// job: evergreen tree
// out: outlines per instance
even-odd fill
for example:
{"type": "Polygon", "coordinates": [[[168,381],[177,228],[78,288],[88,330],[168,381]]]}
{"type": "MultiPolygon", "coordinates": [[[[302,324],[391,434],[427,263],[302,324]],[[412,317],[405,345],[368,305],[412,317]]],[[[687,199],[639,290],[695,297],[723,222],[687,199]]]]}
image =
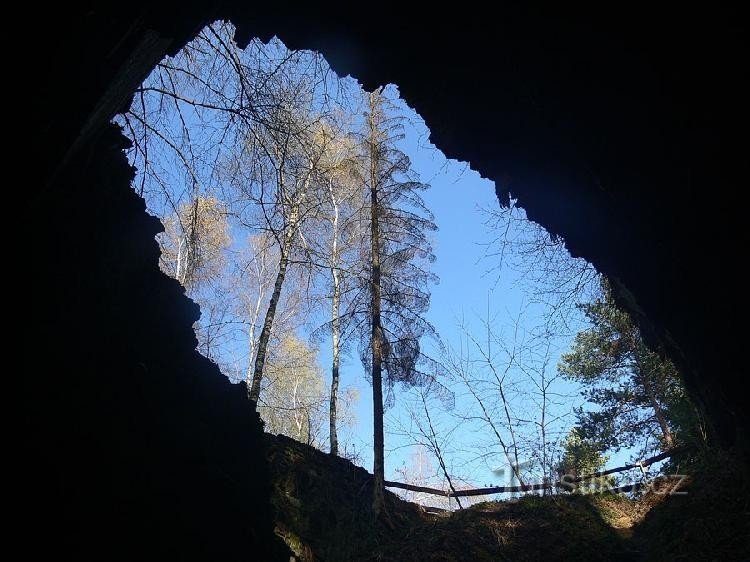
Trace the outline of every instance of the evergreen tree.
{"type": "Polygon", "coordinates": [[[689,407],[676,370],[671,362],[648,348],[630,317],[615,306],[608,285],[604,281],[602,296],[592,303],[580,305],[591,323],[590,328],[577,334],[571,351],[563,356],[558,368],[563,375],[584,385],[586,398],[599,408],[594,411],[578,410],[577,414],[580,433],[583,438],[593,440],[603,450],[612,450],[639,445],[643,454],[655,450],[675,447],[677,441],[675,432],[678,427],[674,414],[689,407]]]}
{"type": "Polygon", "coordinates": [[[579,428],[573,427],[563,442],[563,454],[558,466],[558,470],[564,490],[585,493],[599,490],[614,486],[614,477],[606,476],[588,479],[578,483],[570,482],[575,478],[592,474],[603,469],[607,459],[601,452],[595,443],[583,436],[579,428]]]}
{"type": "Polygon", "coordinates": [[[368,95],[363,137],[363,164],[366,203],[364,207],[369,225],[369,247],[363,249],[368,257],[366,269],[362,273],[367,297],[360,329],[361,355],[364,364],[371,377],[373,388],[374,452],[374,488],[373,511],[379,515],[384,510],[384,441],[383,422],[385,399],[392,399],[392,389],[395,382],[411,385],[428,384],[433,378],[423,367],[436,367],[422,352],[419,340],[425,335],[435,335],[434,329],[425,318],[430,299],[428,285],[437,279],[423,266],[435,259],[426,233],[436,230],[432,215],[426,207],[419,193],[429,186],[414,179],[409,158],[395,146],[403,136],[401,123],[387,114],[387,100],[380,89],[368,95]]]}

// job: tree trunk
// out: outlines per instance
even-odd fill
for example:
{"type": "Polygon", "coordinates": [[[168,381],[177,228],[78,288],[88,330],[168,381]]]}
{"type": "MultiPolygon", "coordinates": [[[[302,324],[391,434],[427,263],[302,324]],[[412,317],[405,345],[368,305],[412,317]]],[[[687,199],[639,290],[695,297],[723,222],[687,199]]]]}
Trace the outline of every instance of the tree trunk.
{"type": "Polygon", "coordinates": [[[258,344],[252,383],[248,396],[257,405],[260,393],[260,388],[272,326],[289,262],[292,244],[297,230],[301,196],[299,201],[295,202],[284,237],[279,263],[279,267],[271,297],[260,336],[258,344]]]}
{"type": "Polygon", "coordinates": [[[263,256],[264,263],[261,269],[256,266],[258,285],[258,293],[252,315],[249,321],[248,346],[249,346],[249,359],[246,374],[246,383],[250,388],[252,385],[254,370],[254,363],[256,355],[256,347],[255,334],[256,326],[259,316],[264,294],[263,277],[263,272],[265,269],[265,256],[263,256]]]}
{"type": "Polygon", "coordinates": [[[256,354],[255,329],[260,310],[260,306],[262,302],[262,292],[260,289],[257,297],[255,309],[249,323],[248,344],[250,361],[248,364],[246,375],[246,381],[248,385],[252,385],[252,380],[254,372],[254,362],[256,354]]]}
{"type": "MultiPolygon", "coordinates": [[[[455,497],[459,509],[463,509],[460,499],[455,495],[457,491],[455,488],[444,461],[443,455],[438,442],[437,437],[431,418],[425,397],[422,391],[421,396],[425,416],[430,430],[430,435],[428,438],[434,453],[437,458],[442,471],[445,478],[452,493],[455,497]]],[[[450,507],[450,497],[449,499],[449,509],[450,507]]]]}
{"type": "Polygon", "coordinates": [[[256,403],[256,409],[260,393],[260,388],[266,357],[267,349],[270,338],[273,323],[288,265],[289,259],[289,248],[293,234],[291,230],[286,233],[279,264],[279,268],[276,279],[259,340],[254,369],[252,383],[248,396],[252,401],[256,403]]]}
{"type": "MultiPolygon", "coordinates": [[[[309,173],[304,181],[304,185],[301,191],[297,193],[291,203],[291,209],[288,223],[284,232],[278,271],[276,279],[259,340],[254,369],[252,385],[248,393],[249,399],[254,401],[256,410],[260,393],[260,389],[266,357],[267,349],[270,338],[272,326],[286,273],[293,242],[296,235],[300,219],[300,208],[305,197],[310,180],[309,173]]],[[[279,189],[283,191],[283,183],[280,170],[280,176],[278,181],[279,189]]],[[[312,173],[312,164],[309,172],[312,173]]]]}
{"type": "Polygon", "coordinates": [[[338,272],[333,269],[332,331],[332,347],[333,347],[331,392],[330,399],[330,451],[332,455],[337,456],[338,452],[337,423],[337,400],[339,384],[340,344],[340,321],[339,317],[340,287],[338,272]]]}
{"type": "MultiPolygon", "coordinates": [[[[373,282],[373,312],[372,343],[372,382],[373,386],[374,462],[373,468],[374,480],[373,512],[379,516],[384,510],[384,430],[383,423],[384,413],[382,383],[382,364],[383,360],[382,353],[382,330],[380,326],[379,309],[379,287],[375,288],[375,282],[373,282]]],[[[373,265],[373,272],[379,270],[379,266],[373,265]]]]}
{"type": "Polygon", "coordinates": [[[642,359],[643,355],[648,356],[651,352],[645,347],[634,325],[633,325],[625,336],[635,359],[636,370],[637,376],[636,381],[640,382],[644,389],[661,430],[665,446],[670,449],[674,447],[674,440],[665,415],[660,405],[657,400],[653,387],[649,378],[649,372],[642,359]]]}
{"type": "Polygon", "coordinates": [[[184,287],[184,279],[182,278],[183,266],[183,261],[182,256],[184,240],[183,236],[179,236],[178,246],[177,250],[176,269],[176,273],[175,277],[184,287]]]}
{"type": "Polygon", "coordinates": [[[331,185],[329,189],[334,211],[332,226],[332,244],[330,266],[333,285],[332,308],[332,374],[330,400],[329,432],[330,436],[330,453],[338,457],[337,416],[337,400],[339,384],[340,344],[340,283],[338,267],[338,221],[339,215],[337,201],[331,185]]]}
{"type": "Polygon", "coordinates": [[[372,325],[371,340],[372,363],[373,407],[374,443],[374,462],[373,467],[374,483],[373,512],[377,518],[384,512],[385,503],[384,454],[384,437],[383,422],[384,414],[382,384],[383,338],[381,323],[381,286],[379,218],[378,188],[377,175],[377,155],[373,110],[373,99],[371,94],[370,131],[370,148],[371,250],[371,321],[372,325]]]}
{"type": "Polygon", "coordinates": [[[648,374],[641,373],[640,378],[647,395],[655,416],[662,432],[664,443],[668,449],[674,448],[674,439],[663,410],[658,402],[650,380],[648,378],[648,374]]]}
{"type": "Polygon", "coordinates": [[[292,409],[297,435],[297,439],[299,442],[303,442],[303,421],[302,417],[303,415],[298,406],[297,400],[297,396],[300,380],[296,379],[293,387],[292,396],[292,409]]]}

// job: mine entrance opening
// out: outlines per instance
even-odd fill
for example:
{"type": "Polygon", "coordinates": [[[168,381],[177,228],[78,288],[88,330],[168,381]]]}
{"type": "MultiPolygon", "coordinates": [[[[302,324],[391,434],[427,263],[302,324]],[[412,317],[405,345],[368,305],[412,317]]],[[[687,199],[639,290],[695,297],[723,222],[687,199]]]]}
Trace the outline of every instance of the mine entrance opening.
{"type": "MultiPolygon", "coordinates": [[[[614,306],[607,285],[590,264],[570,256],[563,242],[529,220],[517,201],[500,208],[492,185],[466,166],[446,159],[429,141],[429,129],[390,86],[366,93],[354,79],[337,77],[319,53],[289,50],[279,40],[253,41],[243,50],[234,43],[232,25],[218,22],[207,27],[176,56],[164,59],[136,92],[131,108],[117,119],[134,144],[129,157],[139,172],[133,186],[163,223],[161,268],[181,283],[203,312],[195,327],[199,352],[218,364],[232,381],[245,383],[270,433],[280,433],[369,467],[382,455],[384,479],[450,491],[494,485],[544,484],[530,493],[557,493],[560,473],[597,471],[609,460],[616,465],[673,446],[678,432],[698,432],[674,367],[646,347],[632,322],[614,306]],[[376,348],[382,371],[382,399],[370,408],[376,348]],[[379,319],[374,318],[374,285],[380,286],[379,319]],[[377,423],[384,424],[384,439],[371,435],[377,423]],[[373,278],[377,254],[379,280],[373,278]],[[378,239],[372,228],[378,217],[378,239]]],[[[436,506],[435,499],[409,489],[402,493],[411,500],[436,506]]],[[[447,499],[439,507],[456,508],[455,500],[447,499]]]]}

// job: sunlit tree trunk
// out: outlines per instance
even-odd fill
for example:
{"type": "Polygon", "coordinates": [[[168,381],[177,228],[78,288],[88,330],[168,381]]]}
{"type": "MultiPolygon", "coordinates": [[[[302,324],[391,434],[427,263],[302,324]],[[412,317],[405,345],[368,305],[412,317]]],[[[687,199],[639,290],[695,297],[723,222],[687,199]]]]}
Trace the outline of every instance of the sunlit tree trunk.
{"type": "Polygon", "coordinates": [[[330,451],[332,455],[338,455],[337,416],[337,402],[339,385],[340,343],[340,275],[338,267],[339,210],[337,200],[331,184],[329,190],[333,208],[332,231],[332,242],[330,266],[333,287],[332,304],[332,373],[330,399],[329,431],[330,439],[330,451]]]}
{"type": "Polygon", "coordinates": [[[661,431],[664,444],[667,448],[671,449],[674,445],[674,440],[664,412],[657,399],[653,386],[647,362],[640,359],[650,353],[640,339],[636,328],[631,325],[625,336],[636,360],[635,366],[637,375],[636,379],[642,386],[661,431]]]}
{"type": "Polygon", "coordinates": [[[308,173],[303,189],[295,198],[289,216],[289,221],[284,231],[278,270],[258,344],[252,383],[248,396],[256,405],[259,399],[261,384],[272,327],[289,263],[293,243],[299,225],[300,209],[310,178],[308,173]]]}
{"type": "Polygon", "coordinates": [[[260,314],[260,308],[262,303],[263,293],[262,287],[259,287],[258,293],[252,315],[249,324],[248,342],[249,350],[249,356],[250,360],[248,364],[246,378],[248,385],[252,384],[252,378],[254,371],[254,360],[256,356],[256,342],[255,333],[257,320],[260,314]]]}
{"type": "Polygon", "coordinates": [[[285,235],[284,243],[281,252],[279,267],[274,286],[274,288],[265,317],[264,323],[259,340],[255,361],[252,383],[248,398],[257,403],[260,393],[260,389],[269,341],[274,318],[280,297],[289,262],[289,247],[294,234],[289,230],[285,235]]]}
{"type": "Polygon", "coordinates": [[[183,257],[184,239],[181,235],[178,242],[176,257],[176,262],[175,277],[180,283],[184,285],[184,280],[182,276],[183,270],[183,257]]]}
{"type": "Polygon", "coordinates": [[[262,304],[266,293],[267,277],[268,273],[268,249],[265,243],[261,242],[258,246],[256,255],[254,257],[255,280],[257,283],[257,294],[248,322],[249,327],[248,332],[248,363],[245,378],[248,389],[252,386],[255,359],[257,351],[256,330],[261,311],[262,304]]]}
{"type": "Polygon", "coordinates": [[[670,449],[674,447],[674,439],[670,429],[664,412],[656,397],[653,387],[647,373],[645,374],[642,373],[640,378],[650,404],[654,412],[655,417],[658,423],[662,433],[662,437],[667,448],[670,449]]]}
{"type": "Polygon", "coordinates": [[[333,289],[332,312],[333,316],[332,323],[332,346],[333,350],[332,365],[332,373],[330,403],[330,451],[332,455],[338,455],[337,416],[337,404],[339,385],[340,349],[340,320],[339,318],[340,286],[338,271],[333,271],[334,283],[333,289]]]}

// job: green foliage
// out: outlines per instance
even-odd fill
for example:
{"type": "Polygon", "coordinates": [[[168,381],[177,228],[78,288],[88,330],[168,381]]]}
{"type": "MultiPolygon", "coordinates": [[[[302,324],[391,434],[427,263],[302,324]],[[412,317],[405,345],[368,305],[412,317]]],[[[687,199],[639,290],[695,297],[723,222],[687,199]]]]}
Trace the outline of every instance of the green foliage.
{"type": "MultiPolygon", "coordinates": [[[[578,477],[592,474],[602,469],[608,459],[601,452],[596,443],[584,437],[580,429],[574,426],[567,436],[563,444],[563,455],[558,468],[559,474],[571,477],[578,477]]],[[[571,484],[568,490],[583,493],[600,490],[614,486],[614,477],[606,476],[586,480],[575,485],[571,484]]]]}
{"type": "Polygon", "coordinates": [[[606,462],[607,458],[601,454],[594,443],[582,437],[580,430],[574,427],[569,433],[565,440],[563,457],[561,463],[562,467],[570,470],[574,470],[580,475],[589,474],[601,469],[606,462]]]}
{"type": "Polygon", "coordinates": [[[644,454],[673,447],[697,434],[695,409],[690,403],[681,384],[678,372],[670,361],[647,347],[630,317],[615,306],[608,286],[605,281],[601,297],[595,301],[581,306],[591,324],[590,328],[577,334],[571,351],[563,356],[558,368],[563,375],[582,384],[586,398],[598,408],[592,411],[577,410],[579,431],[583,438],[592,442],[601,450],[638,446],[644,454]]]}

